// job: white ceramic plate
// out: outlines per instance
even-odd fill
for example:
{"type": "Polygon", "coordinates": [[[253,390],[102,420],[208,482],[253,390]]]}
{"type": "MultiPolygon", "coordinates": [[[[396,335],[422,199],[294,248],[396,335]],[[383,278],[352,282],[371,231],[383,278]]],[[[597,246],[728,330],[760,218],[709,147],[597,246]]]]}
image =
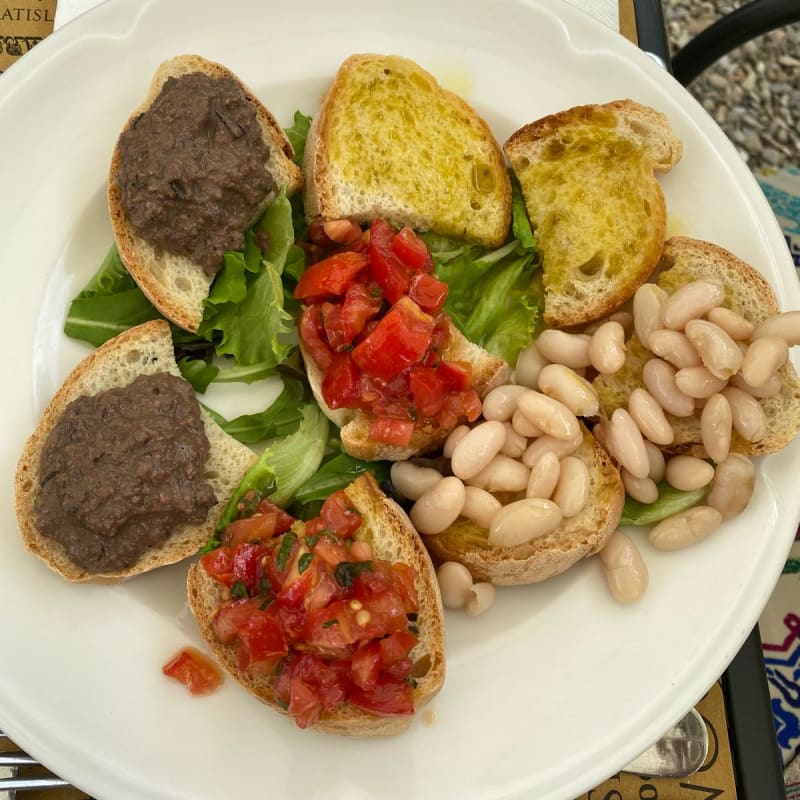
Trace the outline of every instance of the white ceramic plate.
{"type": "Polygon", "coordinates": [[[87,349],[60,334],[67,301],[94,270],[111,240],[104,199],[107,166],[115,138],[162,58],[194,51],[225,63],[251,85],[285,125],[296,108],[312,113],[339,63],[351,52],[394,52],[414,58],[476,105],[502,140],[520,124],[575,104],[631,97],[665,111],[685,145],[685,159],[663,181],[672,220],[681,232],[723,244],[765,272],[787,308],[800,307],[800,295],[781,234],[756,184],[721,132],[681,88],[631,45],[570,7],[552,2],[457,0],[386,2],[306,0],[297,6],[263,0],[137,2],[112,0],[51,36],[0,79],[0,261],[4,273],[0,310],[5,336],[2,473],[3,543],[0,561],[0,606],[3,616],[0,668],[0,726],[60,774],[100,798],[201,800],[266,795],[302,799],[422,798],[570,800],[624,765],[686,711],[724,670],[755,623],[776,580],[798,522],[797,445],[762,461],[755,497],[743,517],[690,552],[663,554],[641,546],[652,576],[647,596],[633,608],[618,607],[609,596],[597,562],[588,562],[543,585],[499,591],[496,607],[480,619],[448,614],[448,678],[432,707],[436,721],[418,719],[409,733],[390,741],[352,741],[302,731],[257,703],[230,680],[214,696],[192,701],[180,686],[162,677],[160,667],[181,645],[201,643],[184,601],[185,566],[171,567],[114,587],[69,585],[25,552],[15,531],[12,480],[17,455],[48,397],[87,349]]]}

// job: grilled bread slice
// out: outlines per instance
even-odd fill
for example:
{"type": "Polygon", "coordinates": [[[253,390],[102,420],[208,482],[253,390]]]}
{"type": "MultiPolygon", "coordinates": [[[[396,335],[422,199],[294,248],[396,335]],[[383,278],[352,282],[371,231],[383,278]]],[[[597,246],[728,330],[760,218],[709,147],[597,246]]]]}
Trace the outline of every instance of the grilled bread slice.
{"type": "Polygon", "coordinates": [[[309,131],[303,162],[306,181],[304,200],[307,216],[368,222],[379,217],[417,229],[461,238],[485,246],[500,246],[509,230],[511,207],[510,183],[502,154],[487,124],[465,101],[440,86],[432,75],[410,60],[398,56],[363,54],[349,57],[340,68],[309,131]]]}
{"type": "Polygon", "coordinates": [[[681,156],[682,147],[664,115],[628,99],[605,104],[575,107],[528,124],[512,134],[503,147],[521,186],[542,258],[545,293],[544,321],[550,327],[562,328],[582,324],[609,314],[629,299],[656,267],[664,242],[666,215],[664,196],[653,173],[671,170],[681,156]]]}
{"type": "MultiPolygon", "coordinates": [[[[366,473],[354,481],[345,491],[350,501],[363,518],[362,526],[355,532],[355,539],[370,542],[376,557],[384,560],[406,563],[418,572],[415,585],[419,604],[418,620],[419,642],[409,656],[417,663],[429,665],[425,674],[417,676],[414,697],[417,710],[431,699],[440,689],[445,679],[445,647],[443,613],[438,583],[429,555],[407,516],[397,504],[385,497],[370,474],[366,473]]],[[[223,645],[215,636],[212,625],[213,618],[222,601],[220,587],[198,563],[190,567],[188,578],[188,594],[189,604],[202,634],[220,664],[251,694],[280,713],[287,713],[275,698],[272,676],[247,672],[238,666],[236,645],[223,645]]],[[[324,713],[314,728],[322,732],[361,737],[384,736],[398,734],[410,726],[413,717],[377,717],[346,702],[332,711],[324,713]]],[[[303,523],[297,522],[294,529],[302,535],[303,523]]]]}
{"type": "Polygon", "coordinates": [[[422,537],[435,562],[458,561],[467,567],[475,580],[486,581],[499,585],[518,585],[538,582],[559,574],[583,558],[599,552],[616,529],[622,513],[625,495],[619,472],[604,449],[584,426],[582,443],[574,455],[588,465],[590,477],[590,498],[584,509],[573,517],[564,520],[561,525],[549,534],[512,547],[505,547],[489,544],[488,531],[472,521],[462,517],[440,534],[422,537]]]}
{"type": "MultiPolygon", "coordinates": [[[[752,267],[722,247],[686,237],[673,237],[666,242],[659,266],[658,285],[670,294],[683,285],[700,279],[717,278],[725,287],[724,305],[755,324],[780,312],[777,300],[767,281],[752,267]]],[[[749,455],[764,455],[781,449],[791,441],[800,429],[800,382],[791,363],[787,363],[779,371],[783,384],[779,394],[758,400],[766,416],[767,432],[761,441],[750,443],[734,432],[731,447],[731,451],[749,455]]],[[[612,375],[600,375],[592,382],[598,393],[604,414],[610,416],[614,409],[625,406],[632,390],[642,385],[642,371],[645,362],[653,355],[634,336],[627,344],[626,363],[620,371],[612,375]]],[[[693,416],[681,418],[666,414],[676,434],[673,444],[663,449],[676,452],[688,452],[703,457],[707,455],[701,444],[700,415],[698,410],[693,416]]]]}
{"type": "MultiPolygon", "coordinates": [[[[352,456],[365,460],[402,460],[440,449],[451,430],[427,425],[416,426],[409,445],[404,447],[376,441],[369,438],[369,430],[374,417],[366,411],[343,408],[331,409],[326,403],[322,394],[322,384],[324,375],[306,349],[301,341],[301,349],[310,386],[317,402],[328,418],[340,428],[340,437],[343,449],[352,456]]],[[[441,355],[442,359],[469,362],[472,366],[472,384],[481,399],[493,388],[507,381],[511,369],[505,361],[466,339],[451,322],[450,342],[441,355]]]]}
{"type": "MultiPolygon", "coordinates": [[[[203,303],[208,294],[213,277],[186,256],[167,252],[144,239],[134,230],[122,205],[117,177],[120,166],[120,148],[118,140],[111,160],[108,190],[108,203],[113,232],[123,262],[144,293],[163,315],[182,328],[195,333],[202,319],[203,303]]],[[[263,138],[269,149],[267,168],[277,188],[285,184],[289,195],[303,188],[302,172],[293,162],[293,150],[286,136],[272,115],[248,88],[242,84],[227,68],[196,55],[181,55],[164,62],[153,76],[146,99],[133,113],[125,126],[126,130],[137,122],[158,97],[167,80],[194,73],[203,73],[213,78],[232,78],[238,82],[247,101],[254,107],[263,138]]],[[[251,222],[255,220],[266,207],[272,196],[267,194],[251,222]]]]}
{"type": "Polygon", "coordinates": [[[130,568],[100,573],[92,573],[74,563],[60,543],[41,534],[37,528],[34,506],[42,476],[41,459],[43,447],[66,407],[78,397],[95,395],[112,388],[127,386],[138,376],[165,373],[181,377],[174,356],[170,329],[165,321],[157,320],[132,328],[105,343],[79,363],[49,403],[38,426],[25,445],[17,466],[15,480],[16,514],[25,547],[67,580],[77,582],[115,583],[158,567],[174,563],[195,554],[210,537],[228,499],[255,458],[252,451],[228,435],[201,409],[206,435],[211,446],[205,467],[206,479],[218,499],[201,525],[178,525],[161,547],[148,549],[130,568]]]}

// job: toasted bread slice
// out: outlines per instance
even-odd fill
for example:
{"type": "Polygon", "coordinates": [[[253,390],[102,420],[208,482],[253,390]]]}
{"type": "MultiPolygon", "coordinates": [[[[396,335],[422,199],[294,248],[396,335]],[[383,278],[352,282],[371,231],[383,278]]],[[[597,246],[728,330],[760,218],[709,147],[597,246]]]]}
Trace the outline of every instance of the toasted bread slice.
{"type": "Polygon", "coordinates": [[[467,567],[475,580],[501,585],[518,585],[538,582],[559,574],[580,560],[601,550],[618,525],[624,504],[625,494],[619,472],[604,449],[584,426],[583,440],[575,455],[588,465],[590,477],[590,498],[585,508],[575,516],[564,520],[552,533],[514,547],[502,547],[488,543],[488,531],[472,521],[461,517],[441,534],[422,537],[435,562],[458,561],[467,567]]]}
{"type": "Polygon", "coordinates": [[[486,122],[463,99],[439,86],[435,78],[412,61],[398,56],[365,54],[350,56],[341,66],[310,129],[304,156],[306,183],[304,199],[307,216],[328,219],[347,218],[366,223],[379,216],[396,223],[406,223],[416,229],[457,237],[485,246],[500,246],[509,230],[511,207],[510,183],[502,154],[486,122]]]}
{"type": "MultiPolygon", "coordinates": [[[[374,417],[366,411],[349,409],[331,409],[326,403],[322,394],[323,373],[308,353],[301,340],[301,349],[310,386],[317,402],[328,418],[341,429],[340,436],[343,448],[350,455],[365,460],[383,460],[398,461],[440,449],[451,430],[427,425],[416,426],[408,446],[403,447],[375,441],[369,438],[369,430],[374,417]]],[[[507,381],[511,370],[506,362],[466,339],[460,331],[451,323],[451,335],[449,344],[442,354],[443,359],[469,362],[473,367],[472,384],[482,399],[492,388],[507,381]]]]}
{"type": "Polygon", "coordinates": [[[520,183],[542,258],[545,293],[544,322],[550,327],[562,328],[587,323],[612,312],[630,298],[656,267],[664,241],[666,217],[665,201],[654,172],[667,172],[680,159],[682,147],[664,115],[628,99],[601,105],[580,106],[540,119],[519,129],[506,142],[503,148],[520,183]]]}
{"type": "MultiPolygon", "coordinates": [[[[147,297],[163,315],[182,328],[196,333],[202,319],[204,302],[214,278],[185,256],[166,252],[142,238],[133,228],[123,208],[116,178],[120,165],[120,150],[118,141],[111,160],[108,190],[108,206],[115,239],[122,259],[130,273],[147,297]]],[[[146,99],[132,114],[125,127],[129,128],[155,101],[168,78],[201,72],[214,78],[231,77],[239,83],[248,102],[252,104],[270,153],[267,166],[276,186],[286,185],[288,194],[299,191],[304,183],[302,173],[292,160],[293,150],[285,134],[272,115],[248,88],[225,67],[196,55],[181,55],[164,62],[153,76],[146,99]]],[[[258,218],[272,198],[267,194],[252,221],[258,218]]]]}
{"type": "MultiPolygon", "coordinates": [[[[669,293],[686,284],[699,279],[718,278],[725,286],[725,306],[756,324],[780,311],[773,291],[765,279],[752,267],[728,251],[716,245],[685,237],[673,237],[666,242],[659,266],[658,285],[669,293]]],[[[747,455],[764,455],[782,449],[800,430],[800,382],[790,362],[778,371],[784,385],[776,396],[758,399],[767,419],[767,434],[761,441],[752,444],[734,433],[730,450],[747,455]]],[[[644,364],[652,355],[635,336],[627,343],[626,363],[620,371],[612,375],[599,375],[593,382],[599,396],[603,412],[609,416],[617,407],[625,407],[632,390],[642,385],[642,371],[644,364]]],[[[675,434],[674,444],[662,449],[674,452],[688,452],[703,457],[707,455],[701,445],[700,414],[696,413],[690,417],[679,418],[666,414],[675,434]]]]}
{"type": "MultiPolygon", "coordinates": [[[[419,603],[417,626],[419,630],[419,642],[409,656],[416,662],[429,662],[426,674],[418,676],[414,696],[416,710],[428,702],[441,688],[445,675],[445,650],[443,613],[438,583],[429,555],[407,516],[397,504],[384,496],[369,473],[364,473],[344,491],[365,520],[355,534],[355,539],[370,542],[376,557],[394,562],[402,562],[414,568],[417,573],[415,586],[419,603]]],[[[238,667],[236,645],[222,645],[215,636],[212,626],[213,617],[221,603],[220,587],[198,563],[190,567],[188,578],[188,600],[201,632],[220,664],[251,694],[280,713],[287,714],[275,699],[272,676],[247,672],[238,667]]],[[[329,712],[324,712],[314,728],[322,732],[361,737],[396,735],[410,726],[413,717],[379,717],[346,703],[329,712]]],[[[303,522],[295,523],[295,531],[302,534],[303,522]]]]}
{"type": "Polygon", "coordinates": [[[170,329],[165,321],[157,320],[129,329],[110,340],[89,355],[72,371],[46,408],[39,424],[24,446],[15,474],[15,491],[17,519],[25,546],[54,570],[71,582],[115,583],[158,567],[174,563],[195,554],[210,537],[226,503],[246,471],[256,458],[252,451],[228,435],[201,409],[210,449],[205,468],[206,479],[213,489],[218,502],[209,510],[205,523],[198,525],[182,525],[176,528],[162,546],[149,549],[130,568],[103,573],[91,573],[71,561],[61,544],[37,531],[34,504],[40,484],[40,460],[44,445],[67,405],[78,397],[95,395],[106,390],[129,385],[137,376],[164,373],[181,376],[174,357],[170,329]]]}

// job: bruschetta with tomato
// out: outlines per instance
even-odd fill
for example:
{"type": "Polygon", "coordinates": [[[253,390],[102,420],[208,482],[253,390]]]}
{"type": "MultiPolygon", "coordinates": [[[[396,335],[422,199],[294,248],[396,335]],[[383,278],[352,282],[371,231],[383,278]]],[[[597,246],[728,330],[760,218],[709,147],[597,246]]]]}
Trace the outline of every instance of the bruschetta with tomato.
{"type": "Polygon", "coordinates": [[[449,288],[433,274],[434,262],[425,244],[408,225],[398,229],[379,217],[363,232],[351,223],[356,232],[333,252],[305,270],[293,295],[304,303],[299,325],[300,345],[310,384],[320,406],[341,431],[342,446],[350,455],[367,460],[399,460],[438,449],[455,426],[476,420],[481,410],[481,397],[508,377],[509,365],[466,339],[442,310],[449,288]]]}
{"type": "Polygon", "coordinates": [[[190,569],[188,579],[189,603],[205,640],[224,669],[258,699],[294,720],[298,727],[351,736],[381,736],[399,733],[409,726],[417,709],[439,692],[445,673],[443,613],[438,584],[428,553],[404,512],[382,493],[368,472],[326,500],[318,517],[301,523],[268,502],[249,496],[242,505],[244,516],[227,526],[221,546],[203,555],[190,569]]]}

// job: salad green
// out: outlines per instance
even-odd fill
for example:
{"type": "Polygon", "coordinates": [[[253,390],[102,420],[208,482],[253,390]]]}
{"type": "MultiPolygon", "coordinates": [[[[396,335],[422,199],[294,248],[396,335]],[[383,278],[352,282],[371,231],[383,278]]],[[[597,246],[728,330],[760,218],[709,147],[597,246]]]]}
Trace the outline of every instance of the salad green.
{"type": "Polygon", "coordinates": [[[672,515],[696,505],[705,497],[709,487],[705,486],[698,489],[686,491],[678,490],[663,481],[658,484],[659,495],[657,500],[651,504],[644,504],[626,495],[625,503],[619,525],[648,526],[661,521],[672,515]]]}

